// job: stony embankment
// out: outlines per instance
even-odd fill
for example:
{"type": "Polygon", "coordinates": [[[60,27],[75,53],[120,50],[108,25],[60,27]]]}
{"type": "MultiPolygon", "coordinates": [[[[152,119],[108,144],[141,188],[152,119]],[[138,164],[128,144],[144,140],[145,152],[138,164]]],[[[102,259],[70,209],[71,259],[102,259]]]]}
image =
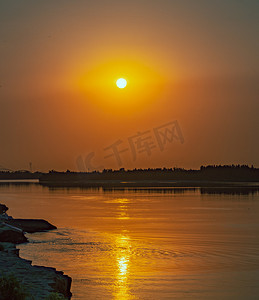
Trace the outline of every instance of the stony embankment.
{"type": "Polygon", "coordinates": [[[68,299],[72,298],[70,290],[72,279],[68,276],[60,272],[53,268],[38,266],[32,266],[32,262],[19,257],[19,249],[16,248],[15,244],[27,242],[27,239],[23,232],[35,232],[57,228],[44,220],[32,220],[10,219],[6,214],[7,206],[0,204],[0,274],[6,275],[13,274],[21,283],[28,293],[34,297],[34,299],[45,299],[50,293],[55,292],[62,294],[68,299]]]}

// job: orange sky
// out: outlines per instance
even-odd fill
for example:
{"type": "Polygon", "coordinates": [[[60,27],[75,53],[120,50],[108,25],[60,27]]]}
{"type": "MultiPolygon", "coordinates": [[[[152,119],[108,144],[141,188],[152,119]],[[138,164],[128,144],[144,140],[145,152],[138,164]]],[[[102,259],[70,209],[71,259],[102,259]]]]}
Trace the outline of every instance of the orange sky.
{"type": "Polygon", "coordinates": [[[259,166],[258,152],[259,148],[258,135],[258,41],[257,37],[258,19],[258,1],[197,1],[193,2],[181,1],[48,1],[40,2],[15,0],[0,3],[0,136],[1,140],[0,155],[0,166],[12,169],[28,169],[31,161],[34,170],[46,171],[50,169],[65,170],[78,170],[78,156],[83,159],[79,167],[87,168],[102,166],[107,168],[162,167],[175,167],[196,168],[203,164],[214,164],[244,163],[259,166]],[[177,120],[182,132],[184,142],[175,139],[165,144],[162,152],[154,135],[154,129],[177,120]],[[121,154],[121,166],[114,157],[105,158],[109,153],[104,149],[120,140],[120,150],[129,149],[121,154]],[[139,131],[143,144],[135,144],[136,158],[129,143],[131,137],[136,136],[139,131]],[[121,77],[127,78],[128,86],[121,91],[114,83],[121,77]],[[90,166],[84,160],[92,152],[94,156],[90,166]]]}

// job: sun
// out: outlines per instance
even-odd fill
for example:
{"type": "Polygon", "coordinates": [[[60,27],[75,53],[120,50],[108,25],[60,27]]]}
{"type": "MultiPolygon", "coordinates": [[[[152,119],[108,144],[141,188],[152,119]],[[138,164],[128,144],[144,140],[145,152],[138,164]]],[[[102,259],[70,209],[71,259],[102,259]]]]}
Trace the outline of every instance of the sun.
{"type": "Polygon", "coordinates": [[[121,89],[125,88],[127,84],[127,81],[123,78],[119,78],[116,82],[117,87],[121,89]]]}

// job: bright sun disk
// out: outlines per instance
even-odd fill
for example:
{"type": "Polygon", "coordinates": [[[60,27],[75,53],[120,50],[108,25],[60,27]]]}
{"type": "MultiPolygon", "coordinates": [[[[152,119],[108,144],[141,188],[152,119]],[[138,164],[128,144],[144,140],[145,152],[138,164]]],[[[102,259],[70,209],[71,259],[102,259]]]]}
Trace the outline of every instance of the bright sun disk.
{"type": "Polygon", "coordinates": [[[127,84],[127,81],[123,78],[119,78],[116,82],[117,87],[121,89],[125,88],[127,84]]]}

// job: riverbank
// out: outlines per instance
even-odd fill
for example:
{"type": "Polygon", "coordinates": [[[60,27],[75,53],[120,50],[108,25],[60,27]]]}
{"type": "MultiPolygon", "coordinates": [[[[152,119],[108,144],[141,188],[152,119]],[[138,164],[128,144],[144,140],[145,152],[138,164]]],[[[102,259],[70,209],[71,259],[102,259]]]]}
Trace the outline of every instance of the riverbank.
{"type": "Polygon", "coordinates": [[[15,244],[18,244],[28,242],[24,232],[36,232],[54,229],[56,229],[56,227],[44,220],[32,220],[14,219],[6,214],[7,207],[0,204],[0,276],[14,275],[29,296],[25,299],[45,299],[52,293],[58,293],[63,295],[67,299],[71,299],[71,293],[70,291],[72,279],[61,271],[57,271],[56,269],[47,267],[32,265],[32,261],[24,259],[19,256],[19,249],[17,249],[15,244]]]}

